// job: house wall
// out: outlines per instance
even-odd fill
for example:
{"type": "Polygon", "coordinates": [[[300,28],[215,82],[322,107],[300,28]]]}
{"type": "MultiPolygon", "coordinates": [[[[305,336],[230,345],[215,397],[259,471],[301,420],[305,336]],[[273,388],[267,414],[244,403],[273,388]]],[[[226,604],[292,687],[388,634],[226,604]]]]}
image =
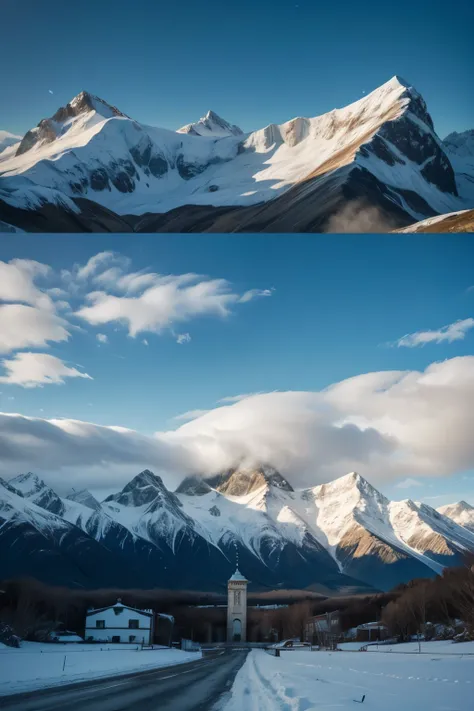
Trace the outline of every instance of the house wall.
{"type": "Polygon", "coordinates": [[[151,644],[152,640],[152,616],[124,608],[119,608],[118,615],[113,607],[105,610],[97,612],[87,616],[86,620],[85,635],[85,639],[91,638],[95,640],[107,640],[111,642],[113,637],[120,637],[120,642],[128,643],[130,640],[130,636],[135,636],[133,642],[151,644]],[[129,627],[129,620],[138,620],[139,628],[135,629],[129,627]],[[98,628],[95,623],[102,620],[105,622],[105,628],[98,628]]]}

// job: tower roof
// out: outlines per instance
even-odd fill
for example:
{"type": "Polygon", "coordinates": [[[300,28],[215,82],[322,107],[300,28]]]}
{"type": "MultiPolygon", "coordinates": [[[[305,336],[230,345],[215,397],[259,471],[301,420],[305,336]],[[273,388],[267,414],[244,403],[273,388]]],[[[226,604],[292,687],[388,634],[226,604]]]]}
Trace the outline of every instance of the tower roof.
{"type": "Polygon", "coordinates": [[[229,580],[229,582],[231,581],[235,581],[248,582],[246,578],[241,574],[238,568],[236,568],[236,570],[229,580]]]}

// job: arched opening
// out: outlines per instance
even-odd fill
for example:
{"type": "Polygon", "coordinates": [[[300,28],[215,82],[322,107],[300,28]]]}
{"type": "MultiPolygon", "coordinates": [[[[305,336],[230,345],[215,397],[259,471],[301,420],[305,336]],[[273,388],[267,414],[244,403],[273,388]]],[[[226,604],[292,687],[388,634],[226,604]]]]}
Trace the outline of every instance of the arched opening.
{"type": "Polygon", "coordinates": [[[233,631],[232,638],[234,642],[238,642],[241,641],[241,636],[242,628],[241,621],[238,619],[234,619],[233,622],[233,631]]]}

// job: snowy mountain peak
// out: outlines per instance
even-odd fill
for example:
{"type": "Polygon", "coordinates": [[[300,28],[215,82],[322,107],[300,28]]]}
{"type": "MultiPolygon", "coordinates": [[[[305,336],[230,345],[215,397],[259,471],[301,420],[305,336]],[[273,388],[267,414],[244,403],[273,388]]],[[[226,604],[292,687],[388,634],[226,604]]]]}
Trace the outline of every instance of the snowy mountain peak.
{"type": "Polygon", "coordinates": [[[116,117],[129,118],[122,112],[102,99],[83,90],[64,107],[60,107],[52,117],[41,120],[37,126],[26,133],[16,151],[16,156],[20,156],[34,148],[52,143],[58,138],[64,135],[70,128],[72,123],[80,117],[86,116],[94,112],[103,119],[108,119],[116,117]]]}
{"type": "Polygon", "coordinates": [[[226,495],[235,496],[244,496],[260,489],[265,486],[283,490],[289,492],[294,491],[291,486],[276,469],[267,465],[262,465],[252,468],[234,468],[208,479],[209,484],[218,491],[226,495]]]}
{"type": "Polygon", "coordinates": [[[365,503],[369,501],[375,502],[377,506],[389,504],[389,500],[384,496],[363,477],[356,472],[351,472],[326,484],[320,485],[308,491],[313,493],[318,500],[331,499],[345,502],[347,506],[351,506],[356,508],[361,506],[365,507],[365,503]]]}
{"type": "Polygon", "coordinates": [[[201,496],[211,492],[212,490],[208,483],[200,477],[196,475],[190,475],[185,478],[178,487],[175,492],[177,494],[182,494],[192,496],[201,496]]]}
{"type": "Polygon", "coordinates": [[[38,475],[30,472],[18,475],[9,481],[9,485],[14,491],[19,496],[50,512],[60,516],[64,515],[65,509],[63,501],[38,475]]]}
{"type": "Polygon", "coordinates": [[[230,136],[239,136],[244,134],[238,126],[232,125],[223,119],[213,111],[209,110],[206,115],[200,118],[197,122],[188,124],[177,130],[178,133],[184,133],[197,136],[204,136],[218,138],[230,136]]]}
{"type": "Polygon", "coordinates": [[[474,533],[474,507],[463,500],[453,504],[443,506],[438,508],[437,511],[440,515],[444,516],[450,519],[460,526],[463,526],[470,531],[474,533]]]}
{"type": "Polygon", "coordinates": [[[13,487],[18,494],[26,498],[33,496],[46,488],[47,488],[45,482],[36,475],[31,472],[21,474],[9,480],[9,486],[13,487]]]}
{"type": "Polygon", "coordinates": [[[456,503],[451,504],[440,507],[437,510],[438,512],[451,518],[457,515],[467,512],[474,514],[474,507],[467,503],[467,502],[463,500],[456,503]]]}
{"type": "Polygon", "coordinates": [[[139,507],[155,502],[157,499],[162,500],[170,499],[174,502],[175,496],[167,490],[161,478],[149,470],[144,470],[133,478],[119,493],[110,496],[105,499],[105,502],[114,501],[125,506],[139,507]]]}
{"type": "Polygon", "coordinates": [[[78,491],[74,491],[70,494],[66,496],[67,500],[73,501],[93,510],[99,510],[101,507],[99,502],[95,498],[87,489],[85,489],[78,491]]]}
{"type": "Polygon", "coordinates": [[[81,91],[78,95],[71,100],[65,107],[60,108],[52,118],[57,121],[63,121],[72,116],[76,116],[90,111],[94,111],[106,118],[110,118],[117,116],[124,118],[130,118],[123,113],[121,111],[104,100],[86,91],[81,91]]]}

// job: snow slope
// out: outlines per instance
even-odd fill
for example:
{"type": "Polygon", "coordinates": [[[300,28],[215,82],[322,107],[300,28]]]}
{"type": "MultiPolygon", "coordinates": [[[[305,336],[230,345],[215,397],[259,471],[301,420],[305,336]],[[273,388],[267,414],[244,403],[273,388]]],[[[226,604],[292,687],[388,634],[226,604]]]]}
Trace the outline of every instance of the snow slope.
{"type": "Polygon", "coordinates": [[[473,129],[460,133],[454,132],[448,135],[444,140],[444,144],[454,153],[462,157],[470,157],[474,158],[474,131],[473,129]]]}
{"type": "Polygon", "coordinates": [[[201,657],[201,652],[185,652],[177,649],[157,648],[150,650],[142,650],[135,645],[103,645],[45,644],[23,642],[20,649],[10,648],[0,649],[0,695],[17,693],[86,680],[123,674],[128,672],[165,667],[197,660],[201,657]]]}
{"type": "Polygon", "coordinates": [[[279,658],[273,657],[260,650],[252,650],[237,675],[228,698],[224,698],[217,711],[310,711],[318,709],[339,709],[349,711],[355,708],[354,703],[365,697],[363,707],[375,711],[399,711],[402,702],[404,711],[418,711],[423,708],[432,711],[467,711],[472,701],[472,689],[474,682],[474,658],[456,658],[407,655],[370,654],[342,652],[282,652],[279,658]]]}
{"type": "Polygon", "coordinates": [[[22,137],[8,132],[0,129],[0,153],[13,146],[17,146],[21,140],[22,137]]]}
{"type": "Polygon", "coordinates": [[[279,125],[273,124],[246,135],[211,112],[197,122],[174,132],[140,124],[100,99],[83,92],[55,114],[27,133],[16,152],[0,157],[0,200],[11,207],[34,210],[46,203],[57,205],[63,210],[78,211],[73,199],[86,198],[118,215],[162,214],[184,206],[247,207],[267,202],[297,187],[294,199],[299,202],[306,189],[315,186],[319,191],[314,198],[316,213],[328,216],[336,207],[331,202],[327,204],[327,179],[339,202],[362,195],[392,211],[398,220],[418,220],[438,214],[471,208],[474,204],[474,174],[463,158],[451,152],[436,134],[424,101],[416,90],[398,76],[353,104],[314,118],[296,118],[279,125]],[[460,181],[449,160],[451,154],[459,161],[460,181]]]}

